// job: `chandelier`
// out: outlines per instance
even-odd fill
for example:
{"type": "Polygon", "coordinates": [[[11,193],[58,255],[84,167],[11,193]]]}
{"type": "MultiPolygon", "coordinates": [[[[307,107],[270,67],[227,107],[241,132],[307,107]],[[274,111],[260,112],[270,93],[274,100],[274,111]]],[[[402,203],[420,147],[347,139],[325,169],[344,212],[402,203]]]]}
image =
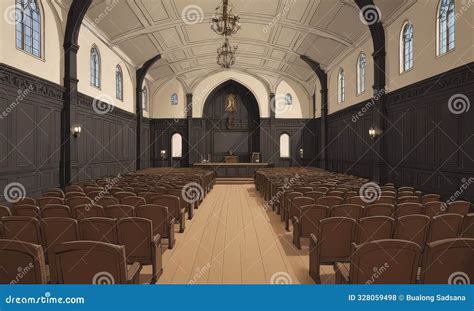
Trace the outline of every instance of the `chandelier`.
{"type": "Polygon", "coordinates": [[[235,52],[238,48],[237,46],[231,47],[231,46],[227,37],[225,37],[225,39],[224,43],[222,43],[221,47],[217,49],[217,64],[224,68],[228,69],[229,68],[235,64],[235,52]]]}
{"type": "Polygon", "coordinates": [[[236,33],[241,29],[240,19],[241,18],[237,15],[232,14],[232,6],[229,2],[229,0],[223,0],[221,5],[216,8],[216,13],[211,19],[210,25],[212,30],[219,35],[230,36],[236,33]]]}

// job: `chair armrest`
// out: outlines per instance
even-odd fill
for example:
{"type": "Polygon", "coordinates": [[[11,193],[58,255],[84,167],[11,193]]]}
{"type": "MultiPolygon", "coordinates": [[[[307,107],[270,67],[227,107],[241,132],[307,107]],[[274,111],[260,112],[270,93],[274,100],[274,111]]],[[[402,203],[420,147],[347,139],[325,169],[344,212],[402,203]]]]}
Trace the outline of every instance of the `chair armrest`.
{"type": "Polygon", "coordinates": [[[127,283],[130,284],[138,284],[139,282],[139,275],[142,267],[141,266],[138,262],[134,262],[128,269],[127,274],[127,283]]]}
{"type": "Polygon", "coordinates": [[[309,261],[309,273],[310,275],[317,284],[321,284],[320,271],[320,252],[318,240],[314,234],[310,234],[310,240],[309,261]]]}
{"type": "Polygon", "coordinates": [[[348,284],[349,282],[349,278],[350,264],[337,262],[334,265],[335,276],[336,284],[348,284]]]}
{"type": "Polygon", "coordinates": [[[152,240],[152,244],[156,246],[159,246],[161,243],[161,236],[162,235],[158,234],[154,236],[152,240]]]}

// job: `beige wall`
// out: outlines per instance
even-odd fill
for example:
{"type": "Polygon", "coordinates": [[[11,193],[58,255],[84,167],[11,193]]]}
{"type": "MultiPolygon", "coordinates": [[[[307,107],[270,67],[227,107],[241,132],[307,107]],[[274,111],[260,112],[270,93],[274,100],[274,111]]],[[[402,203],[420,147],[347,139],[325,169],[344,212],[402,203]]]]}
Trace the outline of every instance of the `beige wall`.
{"type": "Polygon", "coordinates": [[[311,118],[312,111],[312,107],[310,104],[310,100],[309,95],[301,86],[294,82],[289,80],[284,80],[279,83],[276,89],[275,95],[277,104],[275,111],[275,117],[283,119],[288,118],[311,118]],[[284,103],[286,94],[291,94],[294,103],[290,106],[286,106],[284,103]]]}
{"type": "Polygon", "coordinates": [[[177,79],[173,79],[169,81],[164,83],[163,85],[155,86],[152,97],[153,101],[150,113],[150,118],[164,118],[181,119],[185,119],[187,114],[186,109],[186,93],[181,83],[177,79]],[[171,105],[171,97],[174,92],[178,95],[178,105],[171,105]]]}

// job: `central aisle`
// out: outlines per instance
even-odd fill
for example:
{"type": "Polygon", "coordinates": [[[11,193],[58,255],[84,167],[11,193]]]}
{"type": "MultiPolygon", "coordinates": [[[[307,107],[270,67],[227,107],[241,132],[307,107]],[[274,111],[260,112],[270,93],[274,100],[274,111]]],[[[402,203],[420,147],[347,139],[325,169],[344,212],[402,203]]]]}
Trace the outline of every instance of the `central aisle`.
{"type": "Polygon", "coordinates": [[[314,283],[308,274],[308,249],[298,250],[294,247],[291,241],[291,233],[286,233],[278,216],[274,212],[265,210],[263,201],[255,189],[254,185],[216,185],[198,209],[192,221],[188,221],[185,233],[177,234],[177,242],[173,250],[163,249],[164,272],[159,280],[158,284],[185,284],[189,283],[204,284],[237,284],[300,283],[314,283]]]}

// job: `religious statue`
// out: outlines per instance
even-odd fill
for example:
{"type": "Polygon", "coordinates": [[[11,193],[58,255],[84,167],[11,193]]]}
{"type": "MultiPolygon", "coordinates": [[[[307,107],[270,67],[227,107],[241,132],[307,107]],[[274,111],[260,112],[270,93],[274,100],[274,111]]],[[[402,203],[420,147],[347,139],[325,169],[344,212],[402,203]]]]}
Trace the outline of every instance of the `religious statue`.
{"type": "Polygon", "coordinates": [[[227,98],[226,106],[225,108],[225,112],[231,113],[236,112],[236,96],[233,94],[229,94],[227,98]]]}

